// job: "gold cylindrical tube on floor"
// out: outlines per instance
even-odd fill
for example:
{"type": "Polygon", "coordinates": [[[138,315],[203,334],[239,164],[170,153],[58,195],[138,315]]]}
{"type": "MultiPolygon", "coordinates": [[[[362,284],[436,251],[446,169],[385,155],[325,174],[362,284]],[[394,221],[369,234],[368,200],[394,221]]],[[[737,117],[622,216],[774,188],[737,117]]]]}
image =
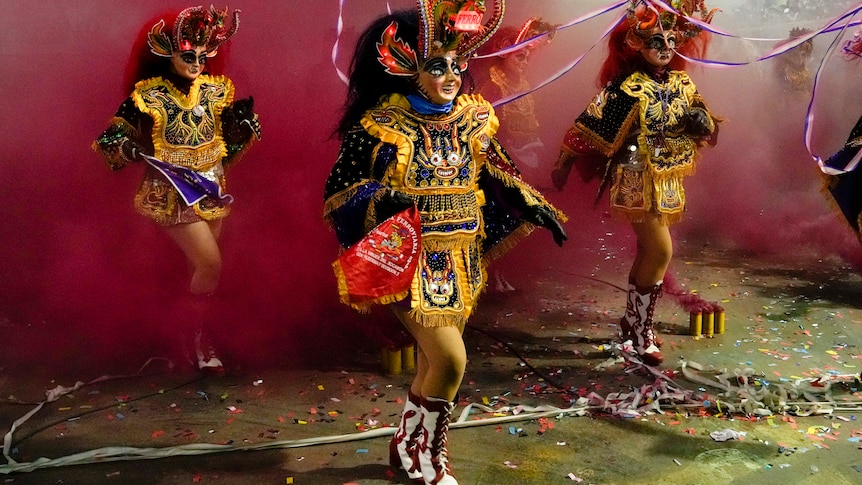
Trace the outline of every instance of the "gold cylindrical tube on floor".
{"type": "Polygon", "coordinates": [[[718,308],[715,313],[714,326],[715,324],[715,333],[719,334],[723,334],[725,331],[725,310],[722,308],[718,308]]]}
{"type": "Polygon", "coordinates": [[[695,336],[700,336],[702,333],[702,313],[693,311],[690,314],[690,335],[695,336]]]}
{"type": "Polygon", "coordinates": [[[383,366],[387,373],[394,375],[401,374],[402,370],[401,353],[401,349],[393,349],[389,347],[384,347],[382,351],[382,360],[383,366]]]}
{"type": "Polygon", "coordinates": [[[402,369],[410,371],[415,369],[416,360],[415,351],[415,347],[413,343],[408,344],[401,348],[401,359],[402,369]]]}
{"type": "Polygon", "coordinates": [[[704,332],[709,339],[714,336],[715,327],[714,326],[714,315],[711,311],[709,312],[704,312],[703,319],[704,332]]]}

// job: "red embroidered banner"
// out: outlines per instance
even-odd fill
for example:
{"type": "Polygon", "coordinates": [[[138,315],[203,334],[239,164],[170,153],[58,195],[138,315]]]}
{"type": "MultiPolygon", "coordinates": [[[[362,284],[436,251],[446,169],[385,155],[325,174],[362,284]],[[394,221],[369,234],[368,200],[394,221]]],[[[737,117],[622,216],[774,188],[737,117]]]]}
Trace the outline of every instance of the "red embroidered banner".
{"type": "Polygon", "coordinates": [[[367,234],[364,238],[345,251],[333,264],[333,268],[339,281],[339,290],[342,302],[355,307],[366,307],[374,303],[391,303],[405,297],[410,288],[419,258],[421,235],[421,224],[418,210],[414,206],[401,212],[384,221],[367,234]]]}

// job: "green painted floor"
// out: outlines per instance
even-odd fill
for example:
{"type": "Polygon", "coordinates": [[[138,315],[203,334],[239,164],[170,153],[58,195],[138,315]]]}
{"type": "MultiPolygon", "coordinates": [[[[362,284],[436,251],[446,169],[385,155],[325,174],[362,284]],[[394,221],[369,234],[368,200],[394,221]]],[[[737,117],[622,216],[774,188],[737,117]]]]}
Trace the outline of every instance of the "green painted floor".
{"type": "MultiPolygon", "coordinates": [[[[450,431],[450,457],[459,483],[484,485],[529,484],[862,484],[862,400],[857,376],[862,370],[862,277],[837,260],[770,261],[702,246],[676,257],[672,272],[679,287],[726,308],[726,333],[707,338],[689,336],[689,314],[666,293],[656,311],[664,342],[665,364],[654,372],[621,358],[612,344],[624,299],[620,280],[627,258],[615,255],[581,268],[548,264],[541,278],[533,279],[500,266],[518,291],[487,294],[465,335],[471,357],[456,414],[472,403],[480,404],[450,431]],[[641,395],[640,405],[626,408],[633,392],[641,395]]],[[[10,455],[22,468],[0,467],[0,484],[379,484],[411,482],[387,466],[388,425],[396,425],[410,374],[386,375],[376,349],[357,347],[357,352],[326,356],[325,365],[236,369],[221,379],[165,370],[161,361],[153,362],[141,375],[88,383],[109,371],[76,367],[63,370],[6,359],[0,372],[0,423],[4,432],[45,398],[45,390],[82,382],[82,387],[46,404],[11,435],[10,455]]],[[[5,322],[6,332],[24,346],[29,339],[45,338],[45,330],[5,322]]]]}

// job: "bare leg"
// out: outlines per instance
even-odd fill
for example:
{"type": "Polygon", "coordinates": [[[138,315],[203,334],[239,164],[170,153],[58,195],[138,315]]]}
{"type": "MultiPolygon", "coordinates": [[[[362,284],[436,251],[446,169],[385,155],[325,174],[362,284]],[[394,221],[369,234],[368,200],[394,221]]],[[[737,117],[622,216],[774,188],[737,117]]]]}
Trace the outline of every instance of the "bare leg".
{"type": "Polygon", "coordinates": [[[213,305],[212,296],[218,287],[222,266],[222,261],[218,241],[221,230],[221,221],[199,221],[192,223],[165,227],[166,233],[176,242],[186,256],[191,272],[189,288],[190,294],[180,302],[181,313],[176,319],[187,323],[178,329],[180,334],[179,342],[187,349],[191,347],[194,353],[190,360],[197,361],[198,369],[219,375],[224,375],[224,367],[217,355],[204,327],[211,316],[213,305]]]}
{"type": "Polygon", "coordinates": [[[630,275],[638,287],[650,287],[662,281],[672,258],[673,248],[669,226],[661,223],[660,218],[654,215],[648,215],[646,221],[632,224],[637,238],[637,251],[630,275]]]}
{"type": "Polygon", "coordinates": [[[192,269],[192,275],[189,290],[194,295],[205,295],[213,293],[217,289],[222,267],[222,260],[218,242],[221,230],[221,220],[215,221],[203,221],[166,227],[165,231],[179,246],[188,260],[192,269]]]}
{"type": "Polygon", "coordinates": [[[464,375],[467,361],[466,350],[462,336],[463,328],[455,327],[424,327],[409,316],[409,310],[393,306],[393,311],[417,342],[419,353],[419,359],[417,367],[417,374],[412,385],[411,389],[415,394],[424,398],[433,397],[452,401],[455,397],[464,375]]]}
{"type": "Polygon", "coordinates": [[[635,350],[647,365],[657,365],[664,361],[659,348],[662,342],[655,335],[653,320],[653,313],[657,299],[660,295],[660,282],[662,282],[672,257],[673,247],[668,225],[662,223],[657,215],[650,215],[642,222],[632,224],[637,237],[637,252],[630,273],[626,312],[621,322],[621,332],[623,339],[632,341],[635,350]]]}

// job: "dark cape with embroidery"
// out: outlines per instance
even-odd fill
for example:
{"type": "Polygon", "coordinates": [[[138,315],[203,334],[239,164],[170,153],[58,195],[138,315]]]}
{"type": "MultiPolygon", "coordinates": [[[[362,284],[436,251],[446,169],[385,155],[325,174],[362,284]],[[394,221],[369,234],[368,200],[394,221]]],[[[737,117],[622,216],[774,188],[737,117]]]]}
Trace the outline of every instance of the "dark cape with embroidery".
{"type": "Polygon", "coordinates": [[[857,160],[855,167],[849,166],[859,154],[862,144],[862,117],[860,117],[850,134],[843,148],[828,158],[824,163],[825,167],[839,171],[847,171],[837,175],[830,175],[826,177],[826,189],[834,201],[843,216],[854,230],[861,243],[862,241],[862,171],[857,160]]]}

